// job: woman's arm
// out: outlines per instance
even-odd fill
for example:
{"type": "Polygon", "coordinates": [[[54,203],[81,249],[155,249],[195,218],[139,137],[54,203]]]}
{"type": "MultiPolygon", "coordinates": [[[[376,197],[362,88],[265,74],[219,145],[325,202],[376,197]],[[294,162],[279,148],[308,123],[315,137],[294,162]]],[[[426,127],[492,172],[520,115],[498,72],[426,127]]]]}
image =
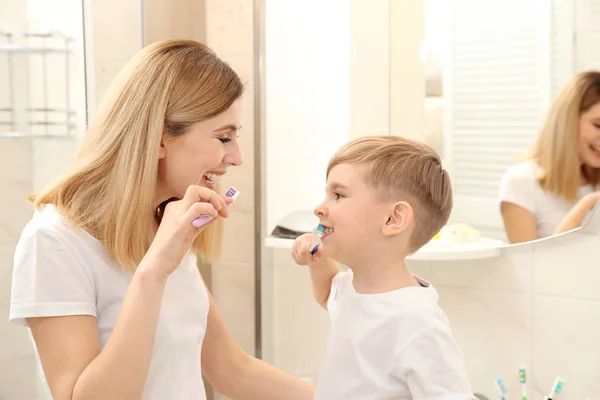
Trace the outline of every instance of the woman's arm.
{"type": "Polygon", "coordinates": [[[202,370],[204,375],[219,392],[233,399],[280,400],[308,400],[314,397],[314,389],[312,385],[284,372],[265,362],[248,355],[235,343],[212,297],[209,292],[210,307],[207,324],[207,329],[202,350],[202,370]]]}
{"type": "Polygon", "coordinates": [[[501,202],[501,212],[508,239],[511,244],[530,241],[538,239],[537,228],[537,222],[534,214],[524,208],[509,202],[501,202]]]}
{"type": "MultiPolygon", "coordinates": [[[[155,273],[153,268],[144,268],[143,260],[133,278],[122,305],[121,311],[110,337],[102,351],[99,344],[95,318],[91,316],[46,317],[28,319],[50,389],[55,400],[88,399],[139,399],[142,394],[150,364],[160,308],[167,276],[163,273],[155,273]]],[[[149,259],[146,264],[153,262],[149,259]]]]}
{"type": "Polygon", "coordinates": [[[592,210],[600,197],[600,192],[594,192],[583,197],[569,212],[563,219],[555,230],[554,234],[566,232],[581,226],[588,212],[592,210]]]}
{"type": "Polygon", "coordinates": [[[155,338],[164,290],[169,276],[178,266],[190,247],[193,240],[203,228],[195,229],[191,222],[202,215],[217,215],[216,206],[226,216],[226,201],[212,190],[190,185],[183,200],[170,202],[165,210],[165,214],[150,248],[137,267],[124,298],[120,312],[106,345],[100,350],[95,317],[81,315],[60,317],[27,318],[54,400],[91,400],[100,399],[139,400],[143,393],[152,358],[155,338]]]}

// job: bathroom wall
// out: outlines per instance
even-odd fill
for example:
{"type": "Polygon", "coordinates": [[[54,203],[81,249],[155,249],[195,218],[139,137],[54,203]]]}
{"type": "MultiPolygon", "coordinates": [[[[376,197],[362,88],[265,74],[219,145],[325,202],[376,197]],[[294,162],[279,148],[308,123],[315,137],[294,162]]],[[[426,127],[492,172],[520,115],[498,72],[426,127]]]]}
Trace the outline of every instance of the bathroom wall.
{"type": "Polygon", "coordinates": [[[420,47],[424,33],[424,0],[405,2],[390,1],[338,0],[325,2],[298,0],[282,2],[274,0],[265,0],[265,88],[264,97],[266,112],[265,124],[266,147],[266,229],[269,234],[281,219],[293,212],[311,210],[322,200],[325,168],[330,157],[342,144],[355,137],[367,135],[390,134],[420,139],[424,138],[424,102],[425,90],[424,65],[420,56],[420,47]],[[288,194],[301,188],[293,197],[288,194]]]}
{"type": "MultiPolygon", "coordinates": [[[[237,72],[246,86],[243,102],[242,130],[239,135],[239,145],[244,157],[244,162],[242,166],[229,169],[221,184],[223,190],[233,185],[240,191],[240,195],[230,210],[230,216],[225,222],[224,243],[222,257],[220,261],[213,264],[211,271],[212,277],[212,294],[236,342],[249,354],[255,354],[255,287],[254,262],[255,214],[257,210],[254,200],[256,188],[254,170],[255,159],[254,142],[254,98],[255,84],[253,76],[253,48],[254,44],[253,25],[253,3],[245,0],[205,0],[206,6],[206,43],[237,72]]],[[[217,394],[216,399],[225,398],[217,394]]]]}
{"type": "MultiPolygon", "coordinates": [[[[600,272],[596,260],[600,222],[600,211],[592,227],[531,243],[503,248],[501,256],[493,259],[450,261],[411,261],[409,267],[413,273],[431,281],[439,294],[439,303],[448,316],[455,338],[463,350],[470,380],[474,391],[495,399],[493,380],[502,378],[509,390],[508,398],[516,398],[520,392],[518,371],[521,364],[527,368],[528,397],[538,399],[549,393],[556,375],[567,381],[559,398],[567,400],[593,399],[597,392],[597,379],[600,375],[600,290],[600,272]]],[[[273,293],[273,362],[279,367],[297,374],[316,378],[328,339],[329,321],[325,311],[318,307],[312,298],[307,268],[295,266],[287,249],[270,249],[267,266],[273,274],[273,285],[269,288],[273,293]]]]}
{"type": "MultiPolygon", "coordinates": [[[[84,130],[85,112],[82,53],[74,57],[79,64],[74,66],[71,86],[74,92],[73,101],[80,118],[76,137],[70,139],[62,138],[10,139],[0,138],[0,187],[3,194],[0,198],[0,313],[3,317],[0,322],[0,399],[36,399],[41,393],[32,347],[25,329],[7,322],[9,308],[13,253],[22,229],[31,216],[32,210],[26,199],[29,193],[40,188],[65,167],[74,154],[79,139],[84,130]]],[[[95,97],[101,95],[107,83],[125,60],[141,47],[141,13],[139,0],[109,0],[101,2],[86,1],[87,10],[86,21],[88,38],[88,60],[93,61],[88,67],[88,73],[93,72],[90,89],[92,112],[95,97]],[[114,13],[114,9],[119,9],[119,13],[114,13]]],[[[61,20],[43,20],[41,11],[37,2],[1,0],[0,5],[0,31],[25,30],[29,27],[39,29],[53,29],[61,20]]],[[[79,16],[81,10],[63,10],[63,15],[79,16]]],[[[82,34],[78,36],[76,49],[81,49],[82,34]]],[[[0,54],[0,64],[4,65],[5,54],[0,54]]],[[[32,97],[21,103],[26,104],[36,99],[32,97]]],[[[71,18],[69,26],[77,26],[71,18]]]]}

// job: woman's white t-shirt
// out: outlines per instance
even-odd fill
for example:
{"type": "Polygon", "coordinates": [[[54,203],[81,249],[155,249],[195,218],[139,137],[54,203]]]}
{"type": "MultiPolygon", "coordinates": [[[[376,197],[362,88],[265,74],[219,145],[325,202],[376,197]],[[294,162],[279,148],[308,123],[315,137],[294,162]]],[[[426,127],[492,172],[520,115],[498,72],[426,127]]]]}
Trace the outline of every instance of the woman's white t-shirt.
{"type": "Polygon", "coordinates": [[[573,207],[577,201],[587,194],[594,192],[596,189],[591,185],[580,186],[577,200],[574,202],[569,202],[560,196],[555,196],[542,189],[538,181],[541,175],[542,171],[538,164],[533,161],[527,161],[513,166],[507,170],[502,179],[500,187],[500,202],[506,202],[514,204],[523,208],[533,213],[536,219],[538,237],[541,238],[551,236],[566,215],[573,207]]]}
{"type": "MultiPolygon", "coordinates": [[[[32,219],[26,226],[15,251],[10,313],[10,321],[27,326],[27,318],[78,315],[90,315],[96,317],[99,340],[102,349],[108,340],[120,311],[123,300],[133,274],[111,262],[101,243],[83,230],[75,228],[50,205],[46,205],[40,211],[36,211],[32,219]]],[[[174,400],[207,399],[201,373],[201,349],[206,330],[209,305],[208,295],[196,264],[195,256],[189,254],[167,281],[161,308],[151,364],[142,399],[147,400],[174,400]]],[[[40,371],[48,397],[52,399],[40,365],[40,371]]]]}

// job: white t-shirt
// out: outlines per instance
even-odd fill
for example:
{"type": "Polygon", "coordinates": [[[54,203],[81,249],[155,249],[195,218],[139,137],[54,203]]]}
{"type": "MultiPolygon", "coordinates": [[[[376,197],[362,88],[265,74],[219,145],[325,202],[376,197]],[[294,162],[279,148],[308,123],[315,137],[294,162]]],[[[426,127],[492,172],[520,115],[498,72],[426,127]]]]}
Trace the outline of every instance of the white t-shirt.
{"type": "MultiPolygon", "coordinates": [[[[50,205],[46,205],[40,211],[36,211],[32,219],[26,226],[15,251],[10,313],[10,321],[27,326],[26,318],[77,315],[90,315],[96,317],[98,333],[101,349],[105,345],[112,331],[133,274],[111,262],[101,243],[83,230],[75,228],[50,205]]],[[[209,305],[208,296],[193,255],[189,253],[167,281],[161,308],[151,364],[142,399],[146,400],[205,399],[205,390],[201,373],[201,348],[206,330],[209,305]]],[[[48,398],[52,397],[40,366],[40,370],[48,398]]]]}
{"type": "MultiPolygon", "coordinates": [[[[551,236],[566,215],[577,202],[567,202],[562,196],[555,196],[542,189],[538,181],[543,171],[535,161],[527,161],[513,166],[506,171],[501,181],[499,201],[515,204],[531,212],[535,216],[536,220],[538,237],[541,238],[551,236]]],[[[577,201],[584,196],[595,191],[592,185],[580,186],[577,201]]]]}
{"type": "Polygon", "coordinates": [[[446,315],[437,304],[438,294],[430,284],[420,279],[421,287],[409,287],[381,294],[359,294],[354,290],[352,270],[339,273],[334,277],[327,306],[331,321],[330,340],[317,383],[315,400],[380,400],[385,399],[406,400],[411,399],[464,400],[473,398],[461,350],[453,339],[446,315]]]}

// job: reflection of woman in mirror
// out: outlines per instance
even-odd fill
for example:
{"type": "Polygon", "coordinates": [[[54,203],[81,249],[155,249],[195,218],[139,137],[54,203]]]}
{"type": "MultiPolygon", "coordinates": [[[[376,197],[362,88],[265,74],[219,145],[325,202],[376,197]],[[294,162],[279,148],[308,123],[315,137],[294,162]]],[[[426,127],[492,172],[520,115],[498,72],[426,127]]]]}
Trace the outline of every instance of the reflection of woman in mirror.
{"type": "Polygon", "coordinates": [[[587,212],[591,210],[600,196],[598,189],[600,181],[600,72],[591,71],[577,74],[560,92],[551,108],[537,140],[527,160],[510,168],[503,177],[500,190],[501,211],[509,242],[516,243],[528,241],[567,231],[580,226],[587,212]]]}

